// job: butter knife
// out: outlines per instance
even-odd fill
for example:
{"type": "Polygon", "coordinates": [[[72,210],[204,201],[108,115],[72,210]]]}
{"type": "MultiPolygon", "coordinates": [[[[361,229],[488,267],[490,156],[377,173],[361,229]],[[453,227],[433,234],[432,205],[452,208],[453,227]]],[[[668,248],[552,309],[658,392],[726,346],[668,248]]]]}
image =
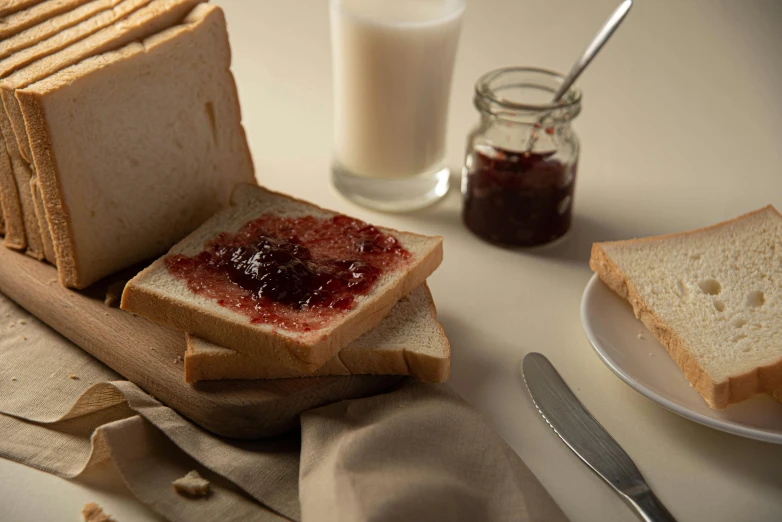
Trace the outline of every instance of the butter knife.
{"type": "Polygon", "coordinates": [[[521,370],[525,383],[535,405],[546,421],[573,452],[616,491],[645,522],[676,522],[673,517],[655,496],[629,456],[578,400],[549,360],[541,353],[529,353],[524,358],[521,370]]]}

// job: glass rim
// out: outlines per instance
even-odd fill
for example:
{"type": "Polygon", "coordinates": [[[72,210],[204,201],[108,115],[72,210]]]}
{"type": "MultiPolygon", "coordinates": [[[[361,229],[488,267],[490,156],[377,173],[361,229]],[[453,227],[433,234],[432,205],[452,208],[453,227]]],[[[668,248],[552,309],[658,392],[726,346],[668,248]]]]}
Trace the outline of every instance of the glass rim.
{"type": "Polygon", "coordinates": [[[329,4],[332,11],[335,11],[365,23],[384,26],[395,27],[424,27],[446,22],[456,18],[462,15],[466,7],[467,0],[455,0],[456,4],[456,9],[441,17],[420,21],[383,21],[359,15],[346,8],[342,4],[344,0],[330,0],[329,4]]]}
{"type": "Polygon", "coordinates": [[[535,73],[551,77],[562,82],[565,77],[557,71],[538,67],[524,67],[502,67],[488,72],[479,77],[475,85],[475,91],[476,95],[504,108],[523,111],[542,112],[571,108],[580,104],[582,97],[582,91],[574,85],[570,87],[559,101],[555,103],[537,104],[516,102],[497,95],[489,84],[506,73],[535,73]]]}

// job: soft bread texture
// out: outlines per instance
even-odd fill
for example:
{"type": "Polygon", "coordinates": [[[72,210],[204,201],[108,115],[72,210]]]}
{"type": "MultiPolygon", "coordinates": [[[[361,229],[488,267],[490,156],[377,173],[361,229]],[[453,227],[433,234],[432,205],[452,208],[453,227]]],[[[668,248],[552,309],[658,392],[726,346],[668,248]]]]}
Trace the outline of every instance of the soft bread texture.
{"type": "Polygon", "coordinates": [[[219,7],[203,4],[195,8],[179,25],[114,52],[95,56],[19,91],[16,95],[24,107],[27,128],[34,145],[35,164],[56,251],[61,281],[67,286],[81,288],[125,267],[161,254],[228,203],[232,187],[238,182],[254,182],[254,171],[241,120],[238,97],[230,66],[230,51],[223,12],[219,7]],[[86,139],[94,149],[87,155],[79,147],[86,139]]]}
{"type": "Polygon", "coordinates": [[[0,3],[0,17],[6,18],[9,15],[33,6],[42,2],[44,0],[2,0],[0,3]]]}
{"type": "Polygon", "coordinates": [[[442,327],[436,320],[436,310],[429,288],[424,284],[400,300],[378,326],[351,343],[313,373],[296,372],[276,366],[273,361],[267,361],[263,352],[244,354],[214,344],[192,335],[187,334],[187,350],[185,354],[185,381],[192,383],[201,380],[236,379],[266,379],[296,377],[361,374],[388,375],[411,375],[428,382],[443,382],[448,378],[450,365],[450,345],[442,327]]]}
{"type": "MultiPolygon", "coordinates": [[[[28,246],[28,233],[30,237],[30,253],[39,258],[43,248],[39,228],[35,225],[38,221],[29,188],[29,178],[32,174],[31,167],[21,154],[13,127],[3,105],[0,109],[0,129],[4,146],[0,148],[0,155],[10,155],[7,168],[4,161],[0,161],[0,192],[5,220],[7,224],[4,244],[8,247],[21,250],[28,246]]],[[[150,2],[150,0],[124,0],[118,4],[111,3],[111,8],[100,11],[93,16],[71,27],[60,27],[57,23],[70,23],[71,19],[53,19],[40,24],[58,28],[56,34],[0,60],[0,79],[8,78],[28,67],[33,67],[42,59],[56,53],[62,58],[49,63],[54,71],[59,63],[68,64],[67,60],[71,55],[67,53],[60,54],[65,48],[111,24],[150,2]]]]}
{"type": "Polygon", "coordinates": [[[779,286],[782,276],[782,217],[776,209],[769,206],[730,221],[690,232],[618,242],[593,244],[590,266],[611,289],[630,302],[636,315],[666,348],[693,386],[712,408],[720,409],[762,392],[772,392],[782,387],[782,322],[779,317],[782,303],[779,286]]]}
{"type": "MultiPolygon", "coordinates": [[[[194,334],[211,342],[246,354],[263,353],[266,360],[294,371],[311,373],[324,364],[345,346],[376,326],[400,299],[425,281],[442,261],[442,238],[426,236],[380,228],[383,232],[393,235],[412,255],[401,269],[385,274],[378,279],[369,294],[356,297],[354,308],[326,327],[303,333],[263,324],[251,324],[247,317],[219,305],[216,301],[191,292],[186,283],[168,273],[164,258],[159,259],[129,282],[123,294],[122,308],[167,326],[194,334]]],[[[233,206],[219,213],[168,252],[174,254],[194,255],[202,251],[206,243],[220,233],[237,231],[247,222],[264,214],[293,218],[307,216],[328,220],[337,214],[303,201],[256,186],[238,185],[234,191],[232,200],[233,206]]]]}

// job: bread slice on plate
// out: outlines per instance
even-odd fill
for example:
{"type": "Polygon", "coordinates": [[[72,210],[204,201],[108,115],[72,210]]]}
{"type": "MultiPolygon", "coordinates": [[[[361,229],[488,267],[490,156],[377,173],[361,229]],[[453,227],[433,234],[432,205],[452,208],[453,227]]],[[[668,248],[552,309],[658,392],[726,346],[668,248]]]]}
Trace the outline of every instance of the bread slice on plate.
{"type": "MultiPolygon", "coordinates": [[[[29,179],[32,174],[29,157],[26,161],[19,148],[17,139],[11,123],[6,117],[4,106],[0,106],[0,129],[4,143],[0,150],[0,155],[12,155],[4,161],[0,158],[0,196],[7,225],[4,243],[8,247],[21,250],[29,246],[29,254],[40,259],[43,248],[33,202],[29,193],[29,179]]],[[[28,67],[39,72],[44,68],[41,60],[55,53],[60,57],[49,64],[61,67],[68,65],[68,54],[58,54],[72,44],[114,23],[134,11],[150,3],[150,0],[124,0],[118,3],[114,1],[108,3],[108,7],[75,25],[70,25],[73,21],[72,12],[43,22],[29,29],[28,38],[38,39],[41,34],[56,31],[53,35],[15,52],[0,60],[0,79],[5,79],[28,67]]],[[[92,6],[92,2],[79,7],[79,10],[92,6]]],[[[107,2],[99,2],[105,6],[107,2]]]]}
{"type": "Polygon", "coordinates": [[[262,353],[246,354],[216,345],[187,333],[187,350],[185,354],[185,380],[190,383],[202,380],[235,379],[266,379],[296,377],[362,374],[385,375],[410,375],[428,382],[443,382],[448,378],[450,363],[450,345],[442,327],[436,320],[436,310],[429,288],[424,284],[414,290],[397,303],[379,325],[348,345],[312,374],[275,366],[274,361],[267,360],[262,353]]]}
{"type": "MultiPolygon", "coordinates": [[[[324,364],[343,348],[378,324],[401,298],[423,283],[442,261],[442,239],[382,228],[375,228],[306,202],[256,186],[240,185],[234,190],[233,206],[216,215],[129,282],[123,294],[122,308],[164,325],[190,333],[243,354],[262,354],[265,359],[293,371],[311,373],[324,364]],[[239,294],[238,302],[249,303],[250,316],[238,309],[219,293],[213,297],[209,295],[209,287],[201,287],[198,280],[191,284],[171,272],[166,264],[194,259],[218,239],[246,235],[251,239],[281,240],[301,232],[286,232],[285,223],[311,223],[311,230],[322,231],[331,226],[338,227],[334,237],[344,237],[352,253],[336,255],[332,260],[328,254],[317,254],[329,262],[363,263],[365,248],[361,234],[371,234],[389,248],[390,264],[377,274],[377,279],[365,287],[365,293],[354,296],[348,307],[340,311],[332,307],[296,307],[273,302],[268,305],[292,316],[291,322],[277,322],[267,319],[265,307],[254,317],[257,294],[239,294]],[[263,221],[283,224],[270,232],[260,224],[260,232],[253,232],[255,224],[263,221]],[[348,234],[349,230],[358,231],[356,236],[348,234]]],[[[226,279],[225,288],[236,290],[241,288],[226,279]]],[[[371,248],[367,257],[378,255],[371,248]]],[[[291,270],[298,266],[293,260],[291,270]]],[[[318,242],[318,235],[310,240],[318,242]]]]}
{"type": "Polygon", "coordinates": [[[770,393],[782,387],[782,293],[779,286],[782,279],[782,215],[774,208],[769,206],[726,222],[691,232],[593,245],[590,266],[611,289],[630,302],[635,314],[664,346],[694,387],[712,408],[720,409],[763,392],[770,393]]]}
{"type": "MultiPolygon", "coordinates": [[[[31,138],[39,183],[53,237],[61,281],[67,286],[81,288],[118,270],[163,253],[228,202],[231,189],[236,182],[255,182],[252,164],[243,128],[235,85],[230,70],[230,52],[223,13],[218,6],[200,5],[180,23],[140,42],[90,58],[19,90],[16,98],[23,106],[26,128],[31,138]],[[88,155],[80,147],[86,141],[92,144],[88,155]]],[[[143,8],[109,30],[125,27],[132,33],[143,8]]],[[[127,33],[106,34],[106,39],[127,39],[127,33]]]]}

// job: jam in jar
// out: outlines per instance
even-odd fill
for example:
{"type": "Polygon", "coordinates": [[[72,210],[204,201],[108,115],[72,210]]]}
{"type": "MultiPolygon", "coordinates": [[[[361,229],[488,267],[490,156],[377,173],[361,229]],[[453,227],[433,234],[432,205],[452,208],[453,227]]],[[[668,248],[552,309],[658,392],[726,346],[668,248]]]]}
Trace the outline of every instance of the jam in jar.
{"type": "Polygon", "coordinates": [[[481,120],[469,136],[463,176],[463,220],[468,229],[485,240],[508,247],[530,247],[546,244],[564,236],[570,228],[579,143],[569,124],[580,110],[580,91],[571,88],[560,101],[554,104],[549,103],[562,80],[561,75],[540,69],[526,68],[505,68],[483,75],[476,85],[475,105],[481,114],[481,120]]]}

